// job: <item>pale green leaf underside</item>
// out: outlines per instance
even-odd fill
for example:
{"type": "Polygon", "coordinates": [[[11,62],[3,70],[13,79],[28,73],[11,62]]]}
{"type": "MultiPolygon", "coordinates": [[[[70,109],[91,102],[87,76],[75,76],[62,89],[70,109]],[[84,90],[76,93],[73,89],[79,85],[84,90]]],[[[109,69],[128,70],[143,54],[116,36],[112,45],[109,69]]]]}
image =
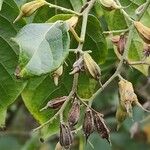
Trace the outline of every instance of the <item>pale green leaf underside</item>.
{"type": "Polygon", "coordinates": [[[19,63],[20,69],[21,67],[20,76],[23,77],[38,75],[39,76],[43,74],[49,73],[53,71],[59,67],[63,62],[67,56],[69,52],[70,39],[68,31],[68,27],[66,23],[59,21],[53,24],[46,23],[34,24],[32,24],[26,25],[18,34],[14,39],[14,41],[18,44],[20,48],[19,63]]]}

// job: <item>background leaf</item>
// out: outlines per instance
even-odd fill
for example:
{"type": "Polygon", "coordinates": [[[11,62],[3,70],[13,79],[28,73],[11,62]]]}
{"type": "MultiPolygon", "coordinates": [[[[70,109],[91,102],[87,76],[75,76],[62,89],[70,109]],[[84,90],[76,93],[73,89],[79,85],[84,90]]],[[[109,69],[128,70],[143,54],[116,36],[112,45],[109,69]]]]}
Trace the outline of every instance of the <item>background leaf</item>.
{"type": "MultiPolygon", "coordinates": [[[[16,16],[17,16],[18,10],[18,9],[14,1],[12,0],[4,0],[3,5],[3,7],[0,13],[0,46],[1,44],[0,51],[0,112],[3,114],[0,114],[0,115],[4,117],[6,115],[3,115],[8,106],[14,102],[20,94],[25,86],[27,84],[20,81],[18,81],[15,79],[14,72],[17,65],[18,53],[18,47],[12,42],[10,38],[16,35],[17,31],[26,24],[25,23],[25,22],[21,20],[15,25],[12,23],[16,16]]],[[[4,120],[4,118],[0,118],[3,120],[4,120]]]]}

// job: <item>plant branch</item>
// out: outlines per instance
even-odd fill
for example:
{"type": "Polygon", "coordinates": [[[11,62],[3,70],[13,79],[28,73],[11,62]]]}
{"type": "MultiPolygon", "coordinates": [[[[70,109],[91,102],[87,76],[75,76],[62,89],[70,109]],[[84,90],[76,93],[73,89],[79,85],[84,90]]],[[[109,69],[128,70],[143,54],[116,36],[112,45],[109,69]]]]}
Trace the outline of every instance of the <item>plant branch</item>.
{"type": "Polygon", "coordinates": [[[78,16],[81,16],[81,13],[76,12],[70,9],[65,8],[54,4],[52,4],[48,2],[46,2],[46,6],[47,5],[51,8],[55,8],[60,10],[66,12],[74,14],[78,16]]]}
{"type": "MultiPolygon", "coordinates": [[[[92,103],[96,96],[100,94],[109,84],[110,83],[121,73],[122,67],[124,63],[124,62],[127,58],[129,49],[132,41],[134,29],[134,27],[133,22],[129,29],[129,33],[128,38],[126,43],[124,52],[119,63],[117,68],[115,72],[108,80],[108,81],[105,82],[105,84],[103,84],[103,86],[95,93],[93,95],[89,100],[93,101],[90,103],[92,103]]],[[[137,19],[138,20],[140,20],[143,15],[149,6],[150,4],[150,0],[148,0],[145,6],[145,7],[137,19]]],[[[124,15],[125,15],[123,9],[121,9],[124,15]]],[[[118,4],[121,3],[117,0],[118,4]]]]}
{"type": "Polygon", "coordinates": [[[126,62],[130,65],[146,65],[150,66],[150,63],[143,61],[138,61],[136,62],[126,62]]]}
{"type": "MultiPolygon", "coordinates": [[[[73,97],[77,90],[78,81],[79,73],[75,73],[77,74],[74,74],[73,84],[72,89],[66,100],[62,106],[56,114],[50,119],[38,127],[33,130],[34,132],[42,128],[46,125],[50,123],[58,116],[62,114],[63,114],[64,111],[68,103],[72,97],[73,97]]],[[[90,10],[93,6],[96,0],[92,0],[89,2],[89,6],[83,11],[83,18],[81,32],[80,39],[84,40],[83,41],[83,42],[79,42],[78,49],[82,50],[83,44],[85,38],[87,24],[88,14],[90,10]]],[[[65,8],[48,3],[49,6],[52,7],[54,6],[56,8],[61,8],[61,10],[66,10],[65,8]]],[[[71,13],[72,11],[73,10],[69,10],[71,13]]],[[[73,13],[75,13],[74,10],[73,13]]],[[[67,10],[68,11],[68,8],[67,10]]]]}
{"type": "Polygon", "coordinates": [[[125,29],[121,30],[116,30],[108,31],[104,31],[103,34],[107,34],[116,33],[120,33],[129,31],[129,29],[125,29]]]}

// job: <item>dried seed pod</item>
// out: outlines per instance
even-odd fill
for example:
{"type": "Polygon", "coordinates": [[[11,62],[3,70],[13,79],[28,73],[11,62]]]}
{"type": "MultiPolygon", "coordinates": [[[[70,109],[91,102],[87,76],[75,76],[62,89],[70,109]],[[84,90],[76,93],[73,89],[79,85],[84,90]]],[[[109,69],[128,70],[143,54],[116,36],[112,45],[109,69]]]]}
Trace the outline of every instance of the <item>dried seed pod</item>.
{"type": "Polygon", "coordinates": [[[80,69],[81,71],[84,65],[83,60],[83,58],[81,57],[76,61],[75,62],[73,65],[73,71],[69,73],[71,74],[74,74],[80,71],[80,69]]]}
{"type": "Polygon", "coordinates": [[[90,108],[86,108],[88,109],[86,110],[83,124],[83,131],[85,135],[86,139],[86,141],[92,132],[93,134],[94,128],[94,120],[92,110],[90,108]]]}
{"type": "Polygon", "coordinates": [[[19,66],[17,66],[15,70],[14,76],[15,75],[17,79],[20,79],[20,76],[19,75],[21,70],[19,66]]]}
{"type": "Polygon", "coordinates": [[[123,122],[126,118],[128,115],[127,111],[125,109],[124,110],[120,104],[119,104],[117,108],[116,115],[117,125],[117,129],[118,131],[121,126],[123,122]]]}
{"type": "Polygon", "coordinates": [[[62,96],[64,97],[60,97],[50,100],[45,107],[40,110],[41,111],[42,111],[48,108],[57,109],[61,107],[62,105],[66,100],[67,96],[62,96]]]}
{"type": "Polygon", "coordinates": [[[80,102],[76,99],[75,99],[70,110],[68,118],[68,122],[70,126],[71,127],[72,127],[77,124],[78,121],[80,116],[80,102]]]}
{"type": "Polygon", "coordinates": [[[94,112],[94,123],[96,130],[102,138],[104,138],[110,143],[111,143],[110,140],[110,132],[105,123],[103,117],[102,119],[101,114],[94,112]]]}
{"type": "Polygon", "coordinates": [[[117,46],[117,48],[118,52],[122,55],[123,54],[126,42],[126,38],[124,34],[119,35],[121,36],[116,36],[112,37],[111,41],[117,46]]]}
{"type": "Polygon", "coordinates": [[[53,76],[55,85],[58,86],[58,81],[60,76],[62,75],[63,71],[63,66],[61,65],[58,69],[53,72],[53,76]]]}
{"type": "Polygon", "coordinates": [[[29,2],[25,4],[21,7],[21,9],[20,13],[14,21],[13,23],[17,22],[19,20],[23,17],[27,17],[31,15],[39,8],[46,4],[46,1],[44,0],[35,0],[30,2],[29,2]]]}
{"type": "Polygon", "coordinates": [[[92,58],[89,54],[88,52],[84,52],[82,58],[83,56],[84,65],[85,69],[89,72],[94,79],[99,80],[101,75],[101,71],[99,66],[98,65],[92,58]]]}
{"type": "Polygon", "coordinates": [[[150,28],[149,28],[145,26],[140,22],[138,21],[134,21],[134,25],[138,32],[140,36],[143,40],[145,43],[150,44],[150,28]]]}
{"type": "Polygon", "coordinates": [[[145,57],[149,57],[150,55],[150,44],[148,45],[149,44],[144,44],[144,48],[143,52],[145,57]]]}
{"type": "Polygon", "coordinates": [[[73,135],[69,126],[63,123],[61,123],[60,126],[60,138],[59,139],[60,145],[66,149],[69,149],[71,145],[73,142],[73,135]]]}
{"type": "Polygon", "coordinates": [[[117,3],[113,0],[100,0],[100,2],[102,5],[103,6],[109,10],[118,9],[122,8],[121,7],[117,5],[117,3]]]}

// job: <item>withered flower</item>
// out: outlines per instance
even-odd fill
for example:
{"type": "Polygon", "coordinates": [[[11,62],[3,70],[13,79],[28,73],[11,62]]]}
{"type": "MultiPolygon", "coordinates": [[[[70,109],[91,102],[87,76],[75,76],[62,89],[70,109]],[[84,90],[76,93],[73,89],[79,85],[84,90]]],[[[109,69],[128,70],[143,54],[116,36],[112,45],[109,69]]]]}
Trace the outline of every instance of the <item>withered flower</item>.
{"type": "Polygon", "coordinates": [[[17,22],[19,20],[23,17],[27,17],[31,15],[39,8],[46,4],[46,1],[44,0],[35,0],[24,4],[21,8],[21,9],[20,13],[14,21],[13,23],[17,22]]]}
{"type": "Polygon", "coordinates": [[[145,43],[150,44],[150,28],[148,27],[147,27],[140,22],[138,21],[134,21],[134,25],[138,32],[140,36],[143,40],[145,43]]]}
{"type": "Polygon", "coordinates": [[[59,139],[60,145],[66,149],[69,149],[71,145],[73,142],[73,135],[69,126],[63,123],[61,123],[60,126],[60,138],[59,139]]]}
{"type": "Polygon", "coordinates": [[[113,0],[100,0],[100,2],[102,5],[103,6],[109,10],[118,9],[122,8],[121,7],[117,5],[117,3],[113,0]]]}
{"type": "Polygon", "coordinates": [[[80,116],[80,102],[76,99],[75,99],[70,110],[68,118],[68,122],[70,126],[71,127],[77,124],[78,121],[80,116]]]}
{"type": "Polygon", "coordinates": [[[92,58],[89,54],[88,52],[84,52],[82,58],[83,56],[84,65],[85,69],[89,72],[94,79],[99,80],[101,75],[101,71],[99,66],[98,65],[92,58]]]}
{"type": "Polygon", "coordinates": [[[87,140],[91,133],[92,134],[94,130],[94,120],[92,110],[90,108],[86,108],[88,109],[86,110],[83,124],[83,131],[85,135],[86,139],[87,140]]]}

